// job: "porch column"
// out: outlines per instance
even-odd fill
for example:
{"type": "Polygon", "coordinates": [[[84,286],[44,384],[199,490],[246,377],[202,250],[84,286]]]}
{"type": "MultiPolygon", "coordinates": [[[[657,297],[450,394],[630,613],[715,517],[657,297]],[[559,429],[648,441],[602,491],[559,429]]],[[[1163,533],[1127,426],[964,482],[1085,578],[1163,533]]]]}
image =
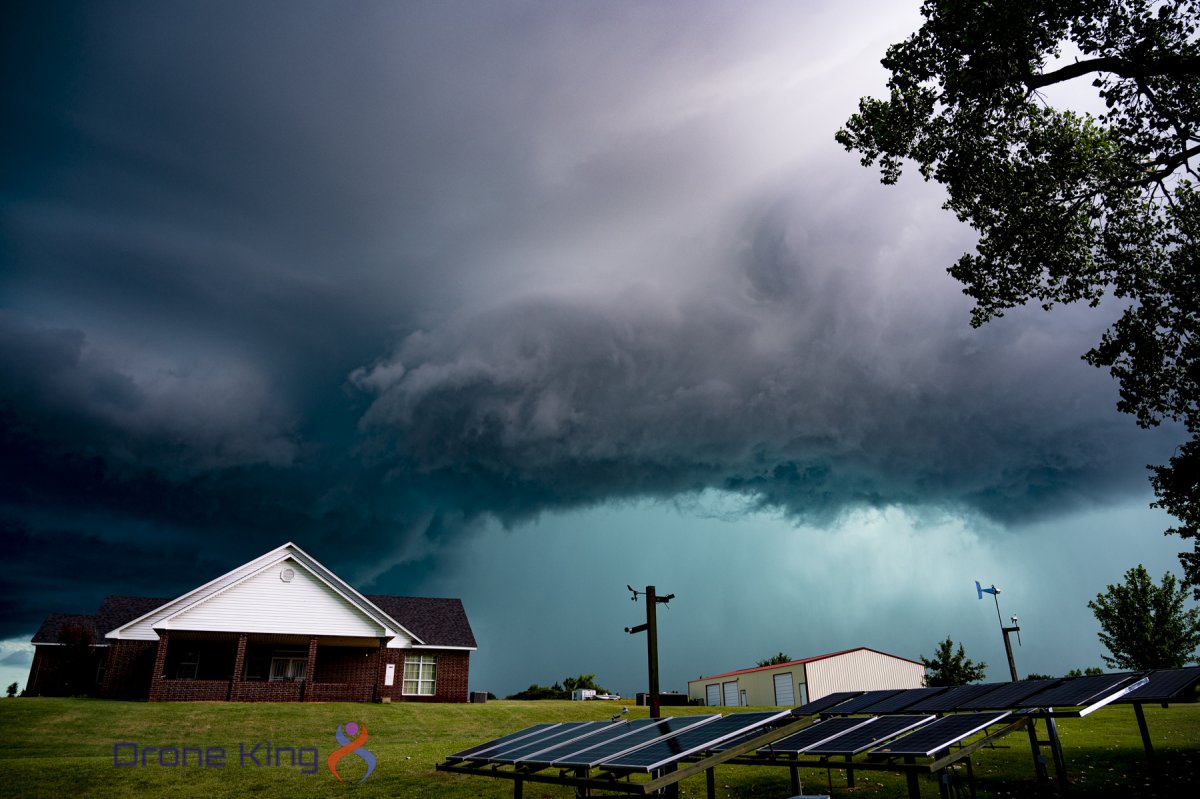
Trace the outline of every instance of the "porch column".
{"type": "MultiPolygon", "coordinates": [[[[386,670],[387,654],[387,644],[389,639],[381,638],[378,653],[378,665],[374,682],[371,701],[378,701],[382,700],[385,689],[384,682],[386,670]]],[[[389,697],[388,701],[391,701],[389,692],[389,697]]]]}
{"type": "Polygon", "coordinates": [[[169,631],[164,630],[159,633],[159,638],[153,672],[152,672],[149,701],[162,701],[164,672],[169,642],[169,631]]]}
{"type": "Polygon", "coordinates": [[[247,634],[240,632],[238,640],[233,670],[231,677],[228,701],[236,701],[239,696],[244,668],[247,640],[247,634]]]}
{"type": "Polygon", "coordinates": [[[306,667],[304,680],[301,687],[301,701],[309,701],[309,688],[314,679],[318,644],[318,636],[310,636],[306,667]]]}

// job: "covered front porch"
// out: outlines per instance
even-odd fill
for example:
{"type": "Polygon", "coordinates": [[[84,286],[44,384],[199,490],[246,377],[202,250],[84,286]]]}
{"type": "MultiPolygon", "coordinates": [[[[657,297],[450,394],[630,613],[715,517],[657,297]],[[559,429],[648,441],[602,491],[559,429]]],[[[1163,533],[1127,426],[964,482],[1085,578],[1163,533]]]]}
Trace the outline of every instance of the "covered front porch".
{"type": "Polygon", "coordinates": [[[170,630],[160,630],[149,701],[309,701],[374,701],[383,680],[385,638],[170,630]]]}

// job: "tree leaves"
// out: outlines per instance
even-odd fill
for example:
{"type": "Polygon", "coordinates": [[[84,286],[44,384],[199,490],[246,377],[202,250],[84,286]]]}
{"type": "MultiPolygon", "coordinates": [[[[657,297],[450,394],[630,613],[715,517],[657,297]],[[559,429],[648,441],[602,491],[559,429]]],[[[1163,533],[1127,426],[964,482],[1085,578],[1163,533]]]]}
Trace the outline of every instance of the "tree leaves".
{"type": "Polygon", "coordinates": [[[1200,437],[1200,205],[1192,180],[1199,180],[1200,134],[1200,3],[1195,0],[1013,0],[981,3],[970,0],[927,0],[922,7],[925,24],[908,39],[889,48],[881,63],[890,71],[888,99],[863,98],[835,140],[859,154],[864,167],[878,164],[883,184],[896,183],[907,163],[948,189],[946,207],[979,232],[978,244],[947,269],[975,302],[970,322],[976,327],[1016,306],[1035,302],[1047,310],[1061,303],[1119,301],[1122,315],[1084,359],[1111,372],[1120,385],[1120,410],[1134,415],[1143,427],[1179,420],[1193,437],[1190,450],[1153,469],[1157,504],[1176,515],[1183,524],[1168,531],[1196,539],[1194,552],[1181,555],[1186,581],[1200,600],[1200,480],[1192,462],[1200,437]],[[1047,106],[1038,90],[1075,79],[1090,80],[1108,109],[1098,117],[1047,106]],[[1047,68],[1068,46],[1079,53],[1073,63],[1047,68]]]}
{"type": "Polygon", "coordinates": [[[1088,603],[1101,626],[1099,637],[1111,654],[1102,658],[1112,668],[1140,671],[1163,668],[1179,668],[1200,660],[1193,655],[1200,642],[1200,608],[1184,609],[1187,593],[1171,573],[1164,573],[1160,587],[1154,584],[1144,566],[1140,564],[1126,572],[1123,585],[1107,585],[1107,590],[1088,603]]]}

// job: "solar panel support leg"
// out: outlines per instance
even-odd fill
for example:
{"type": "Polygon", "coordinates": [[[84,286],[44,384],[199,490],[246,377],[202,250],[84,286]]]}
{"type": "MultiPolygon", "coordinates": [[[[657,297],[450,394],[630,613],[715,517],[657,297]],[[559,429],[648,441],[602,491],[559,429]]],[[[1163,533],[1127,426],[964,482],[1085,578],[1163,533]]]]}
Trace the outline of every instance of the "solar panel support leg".
{"type": "MultiPolygon", "coordinates": [[[[854,769],[848,766],[847,765],[846,772],[847,787],[851,789],[855,788],[854,773],[854,769]]],[[[852,755],[846,755],[845,759],[848,764],[852,763],[853,757],[852,755]]]]}
{"type": "Polygon", "coordinates": [[[1057,730],[1056,722],[1053,717],[1047,716],[1046,721],[1048,733],[1048,742],[1050,746],[1057,778],[1061,792],[1065,794],[1069,788],[1065,760],[1057,730]]]}
{"type": "Polygon", "coordinates": [[[1039,782],[1048,782],[1049,779],[1044,758],[1041,753],[1036,730],[1036,719],[1030,718],[1027,728],[1036,775],[1039,782]]]}
{"type": "Polygon", "coordinates": [[[514,780],[514,799],[523,799],[523,780],[519,778],[514,780]]]}
{"type": "Polygon", "coordinates": [[[794,795],[799,795],[802,791],[799,775],[799,768],[796,766],[790,766],[790,773],[791,793],[794,795]]]}
{"type": "Polygon", "coordinates": [[[710,768],[705,771],[706,779],[706,791],[708,799],[716,799],[715,778],[715,769],[710,768]]]}
{"type": "Polygon", "coordinates": [[[1134,702],[1134,710],[1147,759],[1150,763],[1154,763],[1154,751],[1143,708],[1142,703],[1134,702]]]}
{"type": "MultiPolygon", "coordinates": [[[[906,780],[909,799],[920,799],[920,791],[918,774],[915,769],[905,769],[906,780]]],[[[915,764],[915,758],[907,755],[904,759],[905,764],[915,764]]]]}

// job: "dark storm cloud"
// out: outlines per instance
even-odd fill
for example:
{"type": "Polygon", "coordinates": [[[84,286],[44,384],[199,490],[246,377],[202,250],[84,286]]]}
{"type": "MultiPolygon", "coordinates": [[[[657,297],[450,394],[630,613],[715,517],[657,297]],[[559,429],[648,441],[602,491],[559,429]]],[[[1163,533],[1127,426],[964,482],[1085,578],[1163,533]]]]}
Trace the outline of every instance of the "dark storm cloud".
{"type": "Polygon", "coordinates": [[[970,243],[922,186],[886,191],[831,144],[833,129],[877,79],[858,51],[880,48],[863,21],[789,2],[737,11],[724,2],[702,5],[293,4],[285,15],[242,4],[27,4],[6,31],[0,117],[11,136],[0,152],[0,523],[6,546],[0,635],[30,633],[44,611],[89,612],[106,591],[169,595],[291,538],[364,588],[403,591],[483,517],[511,523],[551,510],[720,488],[813,521],[850,507],[901,503],[957,508],[1011,521],[1145,490],[1144,463],[1162,460],[1170,432],[1147,435],[1115,413],[1109,379],[1077,362],[1104,322],[1083,314],[1019,314],[982,332],[966,329],[966,304],[941,270],[970,243]]]}

